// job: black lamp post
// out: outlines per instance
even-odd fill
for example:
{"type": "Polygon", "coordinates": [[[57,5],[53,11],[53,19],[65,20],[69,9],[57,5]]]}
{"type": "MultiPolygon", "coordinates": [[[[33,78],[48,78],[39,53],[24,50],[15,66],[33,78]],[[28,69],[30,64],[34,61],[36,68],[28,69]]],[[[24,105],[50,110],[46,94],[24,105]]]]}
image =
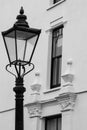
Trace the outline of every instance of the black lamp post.
{"type": "Polygon", "coordinates": [[[16,80],[16,85],[13,89],[13,90],[15,93],[15,126],[15,130],[22,130],[24,129],[23,122],[23,94],[26,90],[24,86],[23,85],[23,80],[24,76],[34,69],[34,64],[32,63],[31,62],[33,56],[37,43],[39,36],[41,32],[41,30],[32,28],[30,28],[26,20],[27,18],[25,14],[24,16],[24,12],[23,7],[21,7],[20,12],[21,13],[17,16],[17,20],[14,25],[14,26],[6,31],[2,32],[3,39],[5,44],[5,46],[9,61],[9,63],[10,64],[6,65],[6,70],[10,73],[15,76],[16,80]],[[12,67],[13,65],[15,69],[15,73],[10,71],[10,69],[8,68],[12,67]],[[26,68],[29,64],[29,69],[27,72],[26,68]]]}

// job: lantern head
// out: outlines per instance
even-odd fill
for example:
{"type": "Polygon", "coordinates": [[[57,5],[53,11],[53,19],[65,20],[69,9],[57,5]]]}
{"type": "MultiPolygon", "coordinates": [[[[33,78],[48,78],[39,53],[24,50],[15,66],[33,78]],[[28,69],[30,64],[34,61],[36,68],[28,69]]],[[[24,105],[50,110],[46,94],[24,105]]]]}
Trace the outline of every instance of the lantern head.
{"type": "Polygon", "coordinates": [[[41,30],[40,29],[30,28],[26,20],[27,18],[25,14],[24,16],[24,11],[22,6],[20,12],[21,13],[17,16],[16,20],[17,18],[17,20],[13,26],[13,27],[3,32],[2,33],[2,34],[4,41],[8,57],[10,64],[11,66],[11,64],[18,65],[20,62],[21,64],[22,65],[29,64],[31,61],[36,47],[39,36],[41,32],[41,30]]]}

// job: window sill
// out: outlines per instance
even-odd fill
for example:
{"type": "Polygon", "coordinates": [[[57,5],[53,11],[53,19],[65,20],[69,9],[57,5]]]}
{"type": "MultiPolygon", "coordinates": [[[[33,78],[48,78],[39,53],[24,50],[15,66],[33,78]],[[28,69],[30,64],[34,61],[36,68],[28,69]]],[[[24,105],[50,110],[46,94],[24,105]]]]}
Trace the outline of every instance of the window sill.
{"type": "Polygon", "coordinates": [[[54,4],[51,5],[53,6],[51,6],[46,10],[48,11],[53,8],[57,6],[67,0],[60,0],[60,1],[54,4]]]}
{"type": "Polygon", "coordinates": [[[60,87],[55,88],[44,91],[44,94],[53,93],[51,92],[57,91],[61,89],[61,85],[60,87]]]}

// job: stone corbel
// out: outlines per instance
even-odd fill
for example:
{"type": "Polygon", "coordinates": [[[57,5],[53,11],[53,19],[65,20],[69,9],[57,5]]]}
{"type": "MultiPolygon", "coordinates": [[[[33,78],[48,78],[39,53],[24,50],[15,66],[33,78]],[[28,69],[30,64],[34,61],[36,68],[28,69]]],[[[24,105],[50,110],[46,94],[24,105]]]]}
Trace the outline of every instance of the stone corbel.
{"type": "Polygon", "coordinates": [[[66,111],[74,110],[74,108],[76,100],[77,95],[74,93],[72,93],[68,92],[70,93],[65,93],[61,94],[56,98],[58,102],[59,106],[60,105],[62,113],[64,111],[66,111]]]}
{"type": "Polygon", "coordinates": [[[61,88],[61,89],[60,93],[63,94],[61,93],[74,92],[73,81],[74,79],[74,75],[72,65],[73,64],[71,59],[70,58],[67,62],[67,67],[63,75],[62,74],[62,78],[64,82],[61,88]]]}
{"type": "Polygon", "coordinates": [[[41,103],[37,102],[33,103],[31,103],[26,105],[27,109],[28,109],[29,117],[31,118],[36,117],[40,117],[41,115],[41,103]]]}

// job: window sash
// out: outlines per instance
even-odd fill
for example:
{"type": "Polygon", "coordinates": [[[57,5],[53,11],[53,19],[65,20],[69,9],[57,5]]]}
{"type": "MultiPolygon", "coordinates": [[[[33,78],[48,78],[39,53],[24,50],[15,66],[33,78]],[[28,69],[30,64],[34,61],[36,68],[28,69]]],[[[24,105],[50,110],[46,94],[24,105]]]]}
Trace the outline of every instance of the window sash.
{"type": "Polygon", "coordinates": [[[54,29],[52,34],[53,38],[52,47],[52,57],[51,72],[51,88],[53,88],[57,87],[61,85],[61,73],[62,59],[62,43],[63,31],[63,27],[58,28],[54,29]]]}

